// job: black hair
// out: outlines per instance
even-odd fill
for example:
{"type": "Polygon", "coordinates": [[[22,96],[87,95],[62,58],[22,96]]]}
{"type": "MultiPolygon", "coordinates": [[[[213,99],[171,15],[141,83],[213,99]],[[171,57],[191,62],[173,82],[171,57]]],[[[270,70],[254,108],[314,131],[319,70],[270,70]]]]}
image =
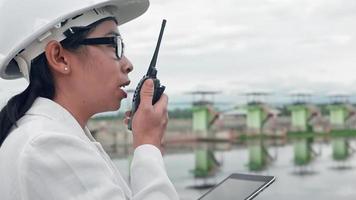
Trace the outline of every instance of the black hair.
{"type": "MultiPolygon", "coordinates": [[[[6,138],[9,134],[13,126],[17,126],[16,122],[30,109],[37,97],[41,97],[50,99],[54,99],[55,92],[54,81],[53,76],[49,68],[45,53],[42,53],[31,61],[31,66],[29,78],[29,84],[26,89],[22,92],[12,97],[2,109],[0,112],[0,148],[6,138]]],[[[109,20],[113,20],[117,23],[116,19],[112,17],[108,17],[97,21],[85,27],[74,27],[76,32],[60,42],[63,48],[70,50],[77,50],[80,46],[80,42],[87,37],[88,34],[98,25],[102,22],[109,20]]]]}

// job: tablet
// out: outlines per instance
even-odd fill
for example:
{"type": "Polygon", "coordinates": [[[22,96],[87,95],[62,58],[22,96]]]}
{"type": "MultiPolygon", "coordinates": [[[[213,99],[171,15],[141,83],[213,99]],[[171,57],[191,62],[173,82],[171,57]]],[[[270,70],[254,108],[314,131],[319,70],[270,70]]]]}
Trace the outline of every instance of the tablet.
{"type": "Polygon", "coordinates": [[[250,200],[257,196],[258,194],[272,183],[274,182],[275,178],[274,176],[253,175],[247,174],[239,174],[235,173],[237,174],[232,174],[214,187],[201,197],[200,196],[199,200],[250,200]]]}

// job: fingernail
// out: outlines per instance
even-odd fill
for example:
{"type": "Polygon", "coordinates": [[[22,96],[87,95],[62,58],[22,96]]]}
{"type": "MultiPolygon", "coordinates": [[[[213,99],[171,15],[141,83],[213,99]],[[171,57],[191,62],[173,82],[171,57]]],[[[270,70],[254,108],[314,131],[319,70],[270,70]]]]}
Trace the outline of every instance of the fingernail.
{"type": "Polygon", "coordinates": [[[145,84],[149,87],[153,87],[153,80],[152,79],[148,79],[148,81],[147,79],[145,84]]]}

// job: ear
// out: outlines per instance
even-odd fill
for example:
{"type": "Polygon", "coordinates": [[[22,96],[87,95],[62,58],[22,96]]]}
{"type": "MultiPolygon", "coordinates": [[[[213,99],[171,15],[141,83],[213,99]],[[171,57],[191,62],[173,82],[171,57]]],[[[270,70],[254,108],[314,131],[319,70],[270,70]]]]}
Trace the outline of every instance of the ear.
{"type": "Polygon", "coordinates": [[[47,60],[48,63],[51,69],[58,73],[65,75],[65,74],[69,74],[71,69],[70,68],[69,55],[67,50],[65,50],[59,42],[53,40],[48,43],[45,48],[45,53],[47,60]]]}

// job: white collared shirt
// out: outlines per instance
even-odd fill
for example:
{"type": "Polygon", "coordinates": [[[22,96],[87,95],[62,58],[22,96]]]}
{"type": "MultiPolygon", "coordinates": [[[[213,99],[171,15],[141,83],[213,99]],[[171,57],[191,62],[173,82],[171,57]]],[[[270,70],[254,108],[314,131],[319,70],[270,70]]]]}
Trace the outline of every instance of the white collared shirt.
{"type": "Polygon", "coordinates": [[[130,188],[126,183],[119,172],[101,146],[91,135],[88,129],[83,130],[73,116],[65,109],[58,104],[46,98],[37,98],[30,110],[17,122],[18,127],[14,128],[4,142],[0,149],[0,200],[104,200],[122,200],[126,199],[141,200],[174,200],[179,199],[176,191],[167,175],[161,153],[154,145],[141,145],[135,149],[131,167],[130,188]]]}

